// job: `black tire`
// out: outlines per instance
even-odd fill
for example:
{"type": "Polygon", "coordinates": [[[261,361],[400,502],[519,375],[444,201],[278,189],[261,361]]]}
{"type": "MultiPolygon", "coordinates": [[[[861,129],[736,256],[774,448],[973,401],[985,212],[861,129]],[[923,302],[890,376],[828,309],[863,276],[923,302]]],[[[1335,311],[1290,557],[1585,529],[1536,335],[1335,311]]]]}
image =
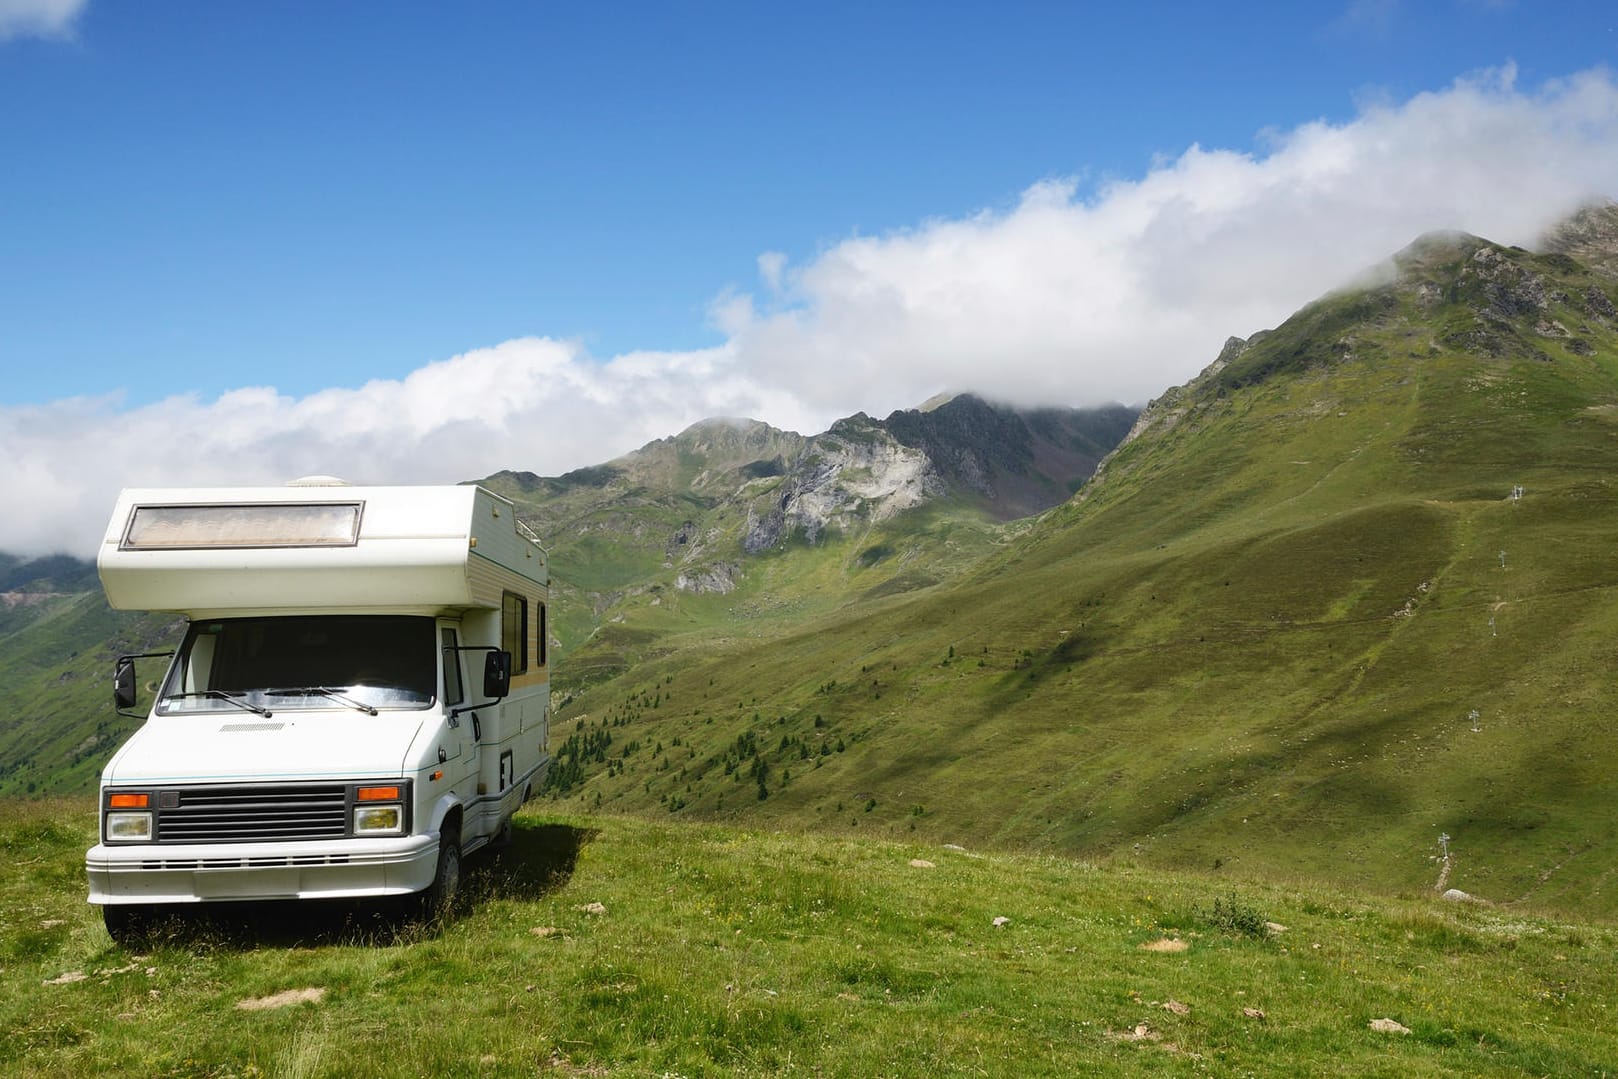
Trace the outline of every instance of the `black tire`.
{"type": "Polygon", "coordinates": [[[110,936],[116,944],[132,948],[147,944],[164,912],[163,908],[153,905],[106,904],[102,906],[103,921],[110,936]]]}
{"type": "Polygon", "coordinates": [[[434,882],[420,894],[420,913],[424,920],[435,921],[447,915],[459,890],[461,874],[461,854],[458,834],[446,833],[441,834],[438,858],[434,882]]]}
{"type": "Polygon", "coordinates": [[[514,834],[514,821],[512,817],[506,817],[500,828],[490,842],[489,849],[496,851],[502,851],[507,849],[512,845],[514,834]]]}

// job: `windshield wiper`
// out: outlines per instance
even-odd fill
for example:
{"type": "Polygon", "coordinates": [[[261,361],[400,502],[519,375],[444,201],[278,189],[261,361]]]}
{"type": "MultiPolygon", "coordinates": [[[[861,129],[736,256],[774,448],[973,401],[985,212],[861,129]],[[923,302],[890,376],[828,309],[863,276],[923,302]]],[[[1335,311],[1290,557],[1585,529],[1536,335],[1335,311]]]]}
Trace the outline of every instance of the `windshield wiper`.
{"type": "Polygon", "coordinates": [[[223,700],[239,708],[270,718],[273,713],[268,709],[253,704],[237,694],[222,690],[215,689],[202,691],[191,691],[167,694],[160,700],[165,701],[192,698],[203,698],[223,700]]]}
{"type": "Polygon", "coordinates": [[[379,711],[375,707],[356,700],[331,687],[323,686],[308,686],[266,689],[259,691],[268,696],[288,696],[302,694],[318,694],[373,716],[379,715],[379,711]]]}

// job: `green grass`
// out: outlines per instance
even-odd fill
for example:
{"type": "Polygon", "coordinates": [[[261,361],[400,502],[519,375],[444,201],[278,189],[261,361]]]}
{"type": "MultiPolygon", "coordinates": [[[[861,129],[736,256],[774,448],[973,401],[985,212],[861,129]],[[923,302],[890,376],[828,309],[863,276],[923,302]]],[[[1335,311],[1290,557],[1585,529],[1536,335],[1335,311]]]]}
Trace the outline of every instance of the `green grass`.
{"type": "Polygon", "coordinates": [[[93,807],[87,802],[0,802],[0,849],[14,868],[0,884],[5,919],[0,925],[0,1071],[14,1075],[286,1076],[447,1075],[1195,1075],[1602,1075],[1618,1065],[1613,1003],[1618,1000],[1618,934],[1608,926],[1543,920],[1425,897],[1371,898],[1336,889],[1092,865],[1057,857],[597,816],[554,818],[524,813],[509,851],[469,866],[468,897],[440,930],[391,930],[368,908],[256,908],[178,924],[138,954],[113,945],[83,898],[82,851],[92,837],[93,807]],[[249,1012],[240,1004],[298,990],[323,990],[320,1000],[249,1012]],[[1377,1034],[1369,1023],[1394,1018],[1411,1033],[1377,1034]],[[1183,942],[1184,952],[1148,950],[1163,939],[1183,942]]]}

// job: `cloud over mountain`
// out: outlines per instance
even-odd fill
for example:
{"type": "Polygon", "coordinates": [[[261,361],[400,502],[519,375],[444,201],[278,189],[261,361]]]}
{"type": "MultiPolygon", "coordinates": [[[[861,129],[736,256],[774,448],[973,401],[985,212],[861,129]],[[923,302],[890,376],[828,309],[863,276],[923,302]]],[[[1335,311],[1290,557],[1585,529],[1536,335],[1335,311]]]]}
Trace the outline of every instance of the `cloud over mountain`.
{"type": "Polygon", "coordinates": [[[1590,198],[1618,193],[1618,82],[1598,70],[1523,90],[1508,67],[1403,102],[1371,102],[1345,123],[1317,122],[1263,136],[1261,153],[1192,147],[1139,177],[1088,190],[1063,177],[1036,182],[1009,208],[925,222],[895,234],[847,238],[801,266],[761,253],[756,293],[731,288],[716,297],[710,316],[726,340],[714,349],[593,358],[576,345],[541,337],[512,340],[425,366],[406,377],[290,398],[268,388],[243,388],[210,401],[183,395],[133,409],[108,396],[0,409],[1,491],[12,510],[0,524],[0,551],[92,551],[118,486],[270,482],[319,471],[368,482],[449,482],[509,467],[552,473],[604,460],[709,415],[746,415],[811,434],[844,413],[910,407],[942,389],[969,390],[1018,404],[1139,403],[1192,376],[1213,358],[1225,337],[1275,325],[1303,303],[1367,270],[1425,230],[1455,227],[1505,243],[1531,244],[1545,226],[1590,198]]]}
{"type": "Polygon", "coordinates": [[[971,387],[1023,403],[1137,401],[1189,377],[1212,358],[1224,337],[1271,326],[1301,305],[1362,271],[1426,230],[1455,227],[1509,243],[1531,243],[1546,224],[1591,197],[1618,192],[1618,88],[1608,73],[1592,72],[1527,93],[1517,90],[1510,68],[1396,105],[1372,104],[1346,125],[1315,123],[1267,136],[1264,155],[1194,147],[1137,180],[1113,183],[1085,198],[1071,181],[1036,183],[1011,211],[925,224],[901,234],[844,241],[804,267],[772,270],[785,284],[787,302],[738,321],[738,297],[730,298],[727,323],[740,366],[829,409],[847,403],[856,384],[878,408],[908,404],[940,386],[971,387]]]}

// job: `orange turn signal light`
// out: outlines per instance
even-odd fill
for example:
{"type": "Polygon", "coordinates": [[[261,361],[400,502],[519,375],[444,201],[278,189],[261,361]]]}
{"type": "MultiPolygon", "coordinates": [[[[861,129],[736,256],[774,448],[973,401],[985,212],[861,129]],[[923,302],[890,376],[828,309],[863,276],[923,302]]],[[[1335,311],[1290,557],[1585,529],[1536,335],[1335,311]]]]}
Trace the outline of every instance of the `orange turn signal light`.
{"type": "Polygon", "coordinates": [[[356,789],[356,801],[392,801],[400,799],[400,786],[380,786],[378,787],[361,787],[356,789]]]}
{"type": "Polygon", "coordinates": [[[143,809],[149,807],[149,793],[114,793],[109,796],[109,807],[119,809],[143,809]]]}

